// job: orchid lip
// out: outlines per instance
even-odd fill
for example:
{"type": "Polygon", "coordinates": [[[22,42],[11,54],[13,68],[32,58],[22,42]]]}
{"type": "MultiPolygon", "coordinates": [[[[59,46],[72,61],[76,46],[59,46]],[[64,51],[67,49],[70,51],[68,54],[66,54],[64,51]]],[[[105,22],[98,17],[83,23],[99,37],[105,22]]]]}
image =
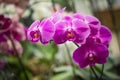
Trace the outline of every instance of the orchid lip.
{"type": "Polygon", "coordinates": [[[35,31],[31,31],[31,37],[34,38],[39,38],[40,34],[41,33],[37,30],[35,31]]]}
{"type": "Polygon", "coordinates": [[[68,32],[67,37],[69,38],[73,38],[74,36],[74,34],[72,32],[68,32]]]}
{"type": "Polygon", "coordinates": [[[34,34],[35,39],[36,38],[40,37],[39,36],[39,35],[36,31],[34,34]]]}
{"type": "Polygon", "coordinates": [[[69,41],[74,41],[75,37],[75,35],[73,31],[73,29],[69,29],[71,28],[67,29],[67,32],[66,37],[67,37],[69,41]]]}

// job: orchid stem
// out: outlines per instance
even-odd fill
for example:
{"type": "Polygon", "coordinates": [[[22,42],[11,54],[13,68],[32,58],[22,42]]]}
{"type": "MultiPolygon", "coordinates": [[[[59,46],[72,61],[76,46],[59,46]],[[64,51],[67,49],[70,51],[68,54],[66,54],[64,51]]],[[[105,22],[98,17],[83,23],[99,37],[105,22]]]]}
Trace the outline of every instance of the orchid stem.
{"type": "Polygon", "coordinates": [[[102,66],[102,70],[99,80],[103,80],[102,79],[104,68],[104,63],[102,66]]]}
{"type": "Polygon", "coordinates": [[[93,68],[93,67],[90,66],[90,68],[94,74],[96,78],[96,80],[98,80],[98,77],[96,73],[93,68]]]}
{"type": "Polygon", "coordinates": [[[73,43],[78,47],[80,46],[76,43],[73,43]]]}
{"type": "Polygon", "coordinates": [[[74,0],[72,0],[72,9],[75,14],[76,12],[75,4],[74,0]]]}
{"type": "Polygon", "coordinates": [[[20,65],[23,72],[26,80],[29,80],[28,76],[25,70],[25,68],[19,56],[16,48],[12,38],[10,36],[9,38],[12,44],[14,50],[16,54],[16,56],[20,65]]]}
{"type": "Polygon", "coordinates": [[[71,67],[72,65],[72,71],[75,78],[75,73],[74,64],[72,60],[70,52],[68,47],[66,43],[65,44],[65,45],[68,55],[70,61],[71,67]]]}

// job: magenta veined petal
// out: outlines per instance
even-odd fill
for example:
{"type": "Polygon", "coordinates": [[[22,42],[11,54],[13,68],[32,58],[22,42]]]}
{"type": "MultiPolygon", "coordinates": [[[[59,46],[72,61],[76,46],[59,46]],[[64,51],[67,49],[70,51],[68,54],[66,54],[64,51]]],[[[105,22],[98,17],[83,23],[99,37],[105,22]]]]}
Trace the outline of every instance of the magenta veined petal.
{"type": "Polygon", "coordinates": [[[99,34],[99,37],[102,43],[105,44],[109,44],[110,40],[111,42],[112,36],[111,31],[106,27],[105,26],[101,26],[99,34]]]}
{"type": "Polygon", "coordinates": [[[44,44],[48,44],[48,43],[52,38],[53,40],[54,32],[55,34],[55,29],[54,25],[52,21],[48,19],[44,19],[41,23],[39,29],[40,33],[41,31],[41,36],[40,41],[44,44]]]}
{"type": "Polygon", "coordinates": [[[86,46],[82,45],[82,46],[76,49],[73,54],[73,57],[72,57],[75,62],[77,63],[81,63],[85,60],[86,56],[87,50],[86,46]]]}
{"type": "Polygon", "coordinates": [[[69,21],[67,22],[72,22],[72,17],[70,16],[65,16],[64,15],[63,20],[69,21]]]}
{"type": "Polygon", "coordinates": [[[79,63],[78,64],[80,68],[84,68],[88,66],[89,62],[87,59],[84,59],[83,62],[79,63]]]}
{"type": "Polygon", "coordinates": [[[80,19],[80,20],[85,21],[85,15],[78,13],[76,13],[72,16],[75,18],[80,19]]]}
{"type": "Polygon", "coordinates": [[[68,25],[71,26],[72,26],[72,19],[74,19],[70,16],[65,16],[64,15],[63,20],[65,20],[68,25]]]}
{"type": "Polygon", "coordinates": [[[92,16],[85,16],[85,18],[88,24],[96,25],[100,25],[101,23],[100,22],[96,17],[92,16]]]}
{"type": "Polygon", "coordinates": [[[55,33],[53,39],[56,44],[61,44],[67,41],[66,38],[65,31],[67,27],[67,23],[63,20],[60,21],[55,24],[55,29],[56,27],[55,33]]]}
{"type": "Polygon", "coordinates": [[[96,58],[99,59],[104,59],[108,57],[109,56],[108,52],[109,54],[108,49],[105,45],[99,43],[95,43],[97,44],[94,44],[93,48],[96,53],[96,58]]]}
{"type": "Polygon", "coordinates": [[[85,42],[86,38],[88,37],[90,33],[90,29],[88,25],[83,21],[79,19],[73,19],[72,23],[74,24],[72,25],[74,28],[75,33],[76,31],[76,40],[75,38],[74,42],[79,43],[81,44],[85,42]]]}
{"type": "Polygon", "coordinates": [[[73,17],[84,21],[89,24],[96,25],[100,25],[101,23],[100,22],[96,17],[92,16],[84,15],[80,13],[75,13],[73,16],[73,17]]]}
{"type": "Polygon", "coordinates": [[[33,22],[30,26],[28,30],[32,30],[33,29],[37,26],[39,26],[40,22],[41,21],[37,20],[33,22]]]}
{"type": "Polygon", "coordinates": [[[97,25],[91,25],[93,26],[89,25],[90,27],[90,36],[93,37],[97,37],[99,33],[99,29],[100,27],[95,26],[97,25]]]}
{"type": "Polygon", "coordinates": [[[100,28],[101,27],[101,23],[96,17],[92,16],[84,15],[79,13],[75,13],[73,17],[79,19],[83,21],[87,24],[88,24],[88,26],[90,27],[91,33],[90,31],[90,36],[97,36],[100,28]]]}
{"type": "Polygon", "coordinates": [[[38,20],[34,21],[28,29],[27,32],[27,37],[30,41],[34,42],[38,42],[40,38],[40,34],[41,36],[39,29],[38,28],[40,24],[40,22],[41,21],[38,20]]]}
{"type": "Polygon", "coordinates": [[[55,23],[60,20],[62,19],[62,14],[66,8],[65,6],[64,8],[63,8],[55,13],[56,14],[52,14],[54,15],[50,17],[50,20],[54,23],[55,23]]]}
{"type": "Polygon", "coordinates": [[[96,17],[92,16],[85,16],[85,21],[89,26],[91,30],[90,36],[98,36],[98,33],[100,29],[101,25],[101,23],[96,17]]]}

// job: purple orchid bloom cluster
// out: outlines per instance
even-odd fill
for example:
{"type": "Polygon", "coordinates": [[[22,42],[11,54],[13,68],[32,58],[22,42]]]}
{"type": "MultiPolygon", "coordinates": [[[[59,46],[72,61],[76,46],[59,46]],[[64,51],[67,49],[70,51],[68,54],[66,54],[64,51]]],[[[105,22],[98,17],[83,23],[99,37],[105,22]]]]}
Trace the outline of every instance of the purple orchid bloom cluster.
{"type": "Polygon", "coordinates": [[[52,16],[48,18],[43,19],[42,21],[36,20],[36,21],[32,23],[27,32],[27,37],[30,41],[35,42],[39,42],[39,41],[43,44],[48,44],[50,40],[53,40],[55,44],[62,44],[66,42],[66,41],[70,41],[74,42],[74,43],[79,45],[79,46],[73,53],[73,60],[78,64],[80,68],[84,68],[89,65],[92,66],[94,66],[97,62],[98,64],[102,64],[106,63],[107,58],[109,54],[108,48],[109,46],[109,42],[111,41],[112,37],[111,31],[108,28],[101,24],[101,23],[97,18],[93,16],[85,15],[79,13],[75,13],[71,16],[62,16],[63,11],[64,13],[65,8],[61,9],[63,10],[58,11],[52,16]]]}
{"type": "Polygon", "coordinates": [[[14,49],[13,48],[12,44],[10,40],[10,36],[11,37],[19,54],[20,57],[22,54],[23,49],[22,48],[21,43],[20,45],[19,41],[24,41],[26,38],[25,34],[24,27],[23,25],[13,18],[11,19],[7,17],[5,17],[5,16],[1,14],[0,17],[0,37],[1,35],[0,40],[0,52],[9,53],[9,55],[14,55],[15,53],[14,49]]]}

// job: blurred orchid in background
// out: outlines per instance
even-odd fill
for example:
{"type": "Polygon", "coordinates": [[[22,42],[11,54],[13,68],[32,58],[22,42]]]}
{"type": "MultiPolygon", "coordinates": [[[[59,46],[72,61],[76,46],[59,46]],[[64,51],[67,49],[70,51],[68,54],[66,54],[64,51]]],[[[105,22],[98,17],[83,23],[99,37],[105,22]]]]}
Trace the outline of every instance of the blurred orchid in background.
{"type": "Polygon", "coordinates": [[[0,31],[1,35],[2,33],[8,31],[10,29],[11,19],[9,18],[5,18],[4,15],[0,15],[0,27],[1,27],[0,31]]]}
{"type": "Polygon", "coordinates": [[[15,5],[22,8],[26,8],[28,5],[29,0],[23,0],[25,1],[21,0],[0,0],[0,4],[1,3],[14,4],[15,5]]]}
{"type": "Polygon", "coordinates": [[[20,57],[22,54],[22,47],[20,43],[18,42],[21,41],[25,41],[26,39],[25,32],[24,28],[25,29],[24,25],[19,22],[19,21],[14,19],[15,18],[17,17],[14,17],[13,20],[4,16],[5,15],[0,15],[1,19],[0,17],[1,21],[0,22],[1,27],[0,32],[1,35],[0,40],[1,41],[0,44],[0,51],[3,52],[7,53],[11,55],[14,55],[15,53],[12,45],[9,39],[9,37],[13,37],[12,38],[14,41],[15,46],[16,44],[16,48],[18,51],[20,57]]]}

